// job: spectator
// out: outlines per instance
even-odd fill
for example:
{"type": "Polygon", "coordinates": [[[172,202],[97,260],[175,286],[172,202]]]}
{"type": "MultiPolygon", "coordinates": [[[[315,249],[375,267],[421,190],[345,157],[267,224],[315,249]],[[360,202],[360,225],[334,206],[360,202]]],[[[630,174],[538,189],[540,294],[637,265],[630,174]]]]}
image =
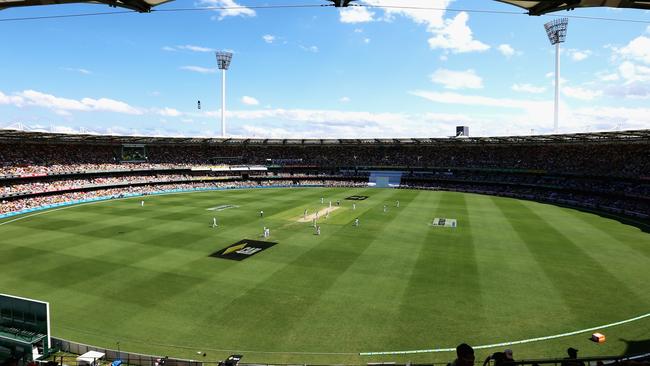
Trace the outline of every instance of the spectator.
{"type": "Polygon", "coordinates": [[[456,347],[456,353],[457,357],[449,366],[473,366],[475,359],[474,351],[472,347],[467,344],[463,343],[456,347]]]}

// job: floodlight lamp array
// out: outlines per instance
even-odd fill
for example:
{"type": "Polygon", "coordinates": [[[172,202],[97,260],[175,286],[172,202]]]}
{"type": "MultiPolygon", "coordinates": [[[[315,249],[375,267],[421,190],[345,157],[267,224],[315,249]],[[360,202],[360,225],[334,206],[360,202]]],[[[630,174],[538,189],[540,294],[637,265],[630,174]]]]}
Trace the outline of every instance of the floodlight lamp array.
{"type": "Polygon", "coordinates": [[[232,59],[233,54],[231,52],[223,51],[217,51],[216,54],[218,69],[223,70],[228,70],[230,64],[232,59]]]}
{"type": "Polygon", "coordinates": [[[568,18],[562,18],[549,22],[544,25],[546,31],[549,39],[549,40],[553,46],[559,43],[563,43],[566,41],[568,22],[568,18]]]}

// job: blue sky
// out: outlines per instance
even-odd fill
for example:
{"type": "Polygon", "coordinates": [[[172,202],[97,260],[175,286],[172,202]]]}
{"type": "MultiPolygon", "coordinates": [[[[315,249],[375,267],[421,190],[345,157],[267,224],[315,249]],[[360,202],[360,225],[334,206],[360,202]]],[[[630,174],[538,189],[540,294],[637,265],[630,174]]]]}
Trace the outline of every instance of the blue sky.
{"type": "MultiPolygon", "coordinates": [[[[507,135],[553,132],[553,53],[542,25],[555,18],[454,11],[460,9],[514,11],[518,9],[488,0],[360,0],[363,4],[437,7],[447,11],[363,7],[347,8],[251,9],[246,6],[274,4],[323,4],[322,0],[176,0],[158,9],[242,6],[236,10],[214,11],[162,12],[41,20],[0,22],[3,40],[0,46],[0,127],[59,131],[157,135],[220,136],[220,73],[216,72],[214,49],[229,49],[235,53],[228,75],[228,135],[242,137],[436,137],[452,135],[455,125],[469,125],[471,135],[507,135]]],[[[562,51],[562,95],[560,132],[576,132],[650,128],[650,22],[646,10],[580,9],[563,15],[640,20],[647,23],[570,19],[568,40],[562,51]]],[[[115,10],[99,5],[63,5],[0,10],[0,19],[115,10]]]]}

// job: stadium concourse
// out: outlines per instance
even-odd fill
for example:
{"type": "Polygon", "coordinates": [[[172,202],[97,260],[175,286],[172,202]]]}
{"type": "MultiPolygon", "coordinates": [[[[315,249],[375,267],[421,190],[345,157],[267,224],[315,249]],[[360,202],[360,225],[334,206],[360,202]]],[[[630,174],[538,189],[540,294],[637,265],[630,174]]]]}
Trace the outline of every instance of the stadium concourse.
{"type": "Polygon", "coordinates": [[[650,130],[601,133],[512,137],[436,139],[283,140],[172,138],[54,134],[3,130],[0,134],[0,215],[68,201],[127,194],[144,194],[173,189],[201,189],[252,186],[320,184],[327,186],[366,185],[372,170],[402,170],[401,188],[416,188],[480,193],[550,202],[643,219],[650,218],[650,130]]]}

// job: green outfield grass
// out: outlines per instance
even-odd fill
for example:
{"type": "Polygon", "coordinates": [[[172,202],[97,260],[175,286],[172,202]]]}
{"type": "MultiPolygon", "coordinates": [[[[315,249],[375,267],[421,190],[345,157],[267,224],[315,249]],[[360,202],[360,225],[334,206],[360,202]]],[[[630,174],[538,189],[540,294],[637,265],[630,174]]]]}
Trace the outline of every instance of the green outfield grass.
{"type": "MultiPolygon", "coordinates": [[[[54,336],[113,349],[119,340],[122,350],[198,359],[197,351],[207,352],[206,360],[222,359],[231,350],[243,350],[247,362],[358,363],[386,360],[424,362],[453,360],[453,353],[363,357],[358,352],[448,348],[462,342],[478,345],[519,340],[574,331],[630,318],[650,312],[650,235],[635,227],[589,213],[533,202],[463,193],[381,189],[282,189],[219,191],[146,197],[142,208],[138,198],[81,205],[0,222],[0,292],[50,301],[54,336]],[[271,228],[270,240],[278,244],[241,262],[208,256],[242,239],[261,239],[263,225],[271,228]],[[323,234],[316,237],[310,223],[297,222],[304,210],[321,209],[320,196],[327,201],[341,199],[342,207],[320,222],[323,234]],[[434,216],[458,219],[458,228],[436,228],[429,225],[434,216]],[[369,195],[352,210],[352,201],[342,200],[351,195],[369,195]],[[206,210],[221,205],[240,206],[220,211],[206,210]],[[211,228],[213,215],[219,219],[219,228],[211,228]],[[360,228],[352,225],[355,216],[360,218],[360,228]]],[[[650,346],[650,317],[603,330],[609,341],[600,345],[588,342],[589,333],[553,340],[513,346],[516,358],[563,357],[567,346],[579,348],[581,356],[613,355],[650,346]]],[[[497,349],[477,351],[480,360],[497,349]]]]}

